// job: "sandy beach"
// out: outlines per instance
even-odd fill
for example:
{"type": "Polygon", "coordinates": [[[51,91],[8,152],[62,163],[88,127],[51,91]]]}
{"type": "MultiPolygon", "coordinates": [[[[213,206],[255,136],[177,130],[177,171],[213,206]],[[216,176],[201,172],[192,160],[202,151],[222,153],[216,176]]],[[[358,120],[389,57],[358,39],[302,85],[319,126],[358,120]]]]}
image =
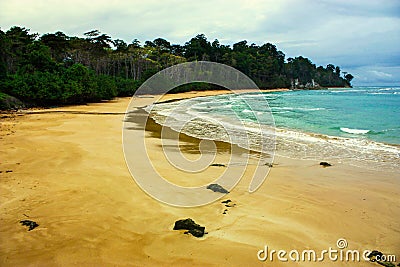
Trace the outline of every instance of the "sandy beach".
{"type": "MultiPolygon", "coordinates": [[[[247,190],[251,173],[255,166],[249,164],[241,181],[233,190],[219,201],[197,208],[179,208],[160,203],[142,191],[132,178],[125,162],[122,146],[122,126],[130,98],[118,98],[109,102],[28,111],[1,115],[0,124],[0,266],[233,266],[380,266],[375,263],[363,261],[357,262],[331,261],[327,258],[320,262],[282,262],[276,259],[261,262],[256,253],[267,245],[270,250],[314,250],[318,252],[331,248],[337,249],[336,241],[342,237],[348,244],[347,249],[363,251],[376,249],[386,254],[396,255],[397,264],[400,260],[400,184],[399,173],[364,169],[332,161],[333,167],[322,168],[318,161],[294,159],[277,156],[265,183],[255,192],[250,194],[247,190]],[[190,218],[206,228],[207,234],[200,239],[172,229],[176,220],[190,218]],[[26,219],[35,221],[40,225],[30,232],[18,222],[26,219]],[[233,206],[228,208],[220,201],[231,199],[233,206]]],[[[159,172],[172,182],[186,186],[210,183],[224,168],[210,168],[188,180],[169,164],[162,155],[159,126],[149,123],[145,138],[148,155],[159,172]]],[[[187,137],[182,141],[183,153],[189,158],[197,157],[195,148],[199,140],[187,137]]],[[[225,90],[167,95],[163,100],[227,93],[225,90]]],[[[152,103],[155,97],[134,98],[134,107],[142,107],[152,103]]],[[[225,163],[229,156],[229,148],[216,155],[215,162],[225,163]]]]}

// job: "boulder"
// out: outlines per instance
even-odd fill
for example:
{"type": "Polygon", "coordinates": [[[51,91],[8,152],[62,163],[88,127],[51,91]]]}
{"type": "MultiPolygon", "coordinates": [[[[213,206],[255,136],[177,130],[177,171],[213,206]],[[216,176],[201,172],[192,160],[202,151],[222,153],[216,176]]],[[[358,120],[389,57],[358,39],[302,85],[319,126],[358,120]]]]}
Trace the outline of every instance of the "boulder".
{"type": "Polygon", "coordinates": [[[209,166],[220,167],[226,167],[226,165],[217,163],[214,163],[209,166]]]}
{"type": "Polygon", "coordinates": [[[324,167],[328,167],[332,166],[330,163],[326,162],[320,162],[320,165],[324,167]]]}
{"type": "Polygon", "coordinates": [[[39,226],[36,222],[29,220],[21,220],[20,222],[22,225],[27,226],[29,227],[28,231],[30,231],[39,226]]]}
{"type": "Polygon", "coordinates": [[[193,221],[192,219],[188,218],[189,219],[184,219],[176,221],[174,226],[173,230],[189,230],[185,232],[185,234],[189,234],[189,233],[198,238],[204,236],[205,232],[205,227],[201,226],[193,221]]]}
{"type": "Polygon", "coordinates": [[[216,184],[211,184],[207,186],[207,189],[209,189],[213,191],[214,192],[218,192],[226,194],[230,192],[228,191],[221,186],[222,185],[216,184]]]}
{"type": "Polygon", "coordinates": [[[18,99],[14,97],[1,92],[0,93],[0,110],[17,110],[25,107],[23,102],[18,99]]]}
{"type": "Polygon", "coordinates": [[[371,251],[369,255],[366,256],[371,259],[372,257],[381,256],[383,255],[383,253],[379,251],[375,250],[371,251]]]}

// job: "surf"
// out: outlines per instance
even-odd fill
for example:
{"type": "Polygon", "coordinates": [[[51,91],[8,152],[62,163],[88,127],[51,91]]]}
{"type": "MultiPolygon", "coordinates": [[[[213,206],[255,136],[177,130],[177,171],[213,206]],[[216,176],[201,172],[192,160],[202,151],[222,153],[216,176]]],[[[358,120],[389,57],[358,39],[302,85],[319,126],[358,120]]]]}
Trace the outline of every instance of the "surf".
{"type": "Polygon", "coordinates": [[[349,133],[352,134],[366,134],[370,132],[370,130],[358,129],[354,129],[342,127],[339,129],[343,132],[349,133]]]}

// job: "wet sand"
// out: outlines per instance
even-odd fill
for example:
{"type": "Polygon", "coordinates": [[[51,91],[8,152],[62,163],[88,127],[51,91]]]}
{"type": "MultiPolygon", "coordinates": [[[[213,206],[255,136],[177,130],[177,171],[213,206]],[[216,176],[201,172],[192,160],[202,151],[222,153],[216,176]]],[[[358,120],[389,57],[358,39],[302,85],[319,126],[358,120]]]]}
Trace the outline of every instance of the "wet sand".
{"type": "MultiPolygon", "coordinates": [[[[396,254],[399,262],[400,237],[400,179],[393,172],[373,171],[334,162],[332,167],[324,168],[316,161],[275,157],[275,164],[263,185],[254,193],[250,194],[247,189],[255,165],[249,164],[241,181],[232,191],[220,200],[205,206],[193,208],[179,208],[160,203],[142,191],[131,176],[126,165],[122,148],[122,124],[130,98],[120,98],[109,102],[34,111],[28,114],[1,115],[0,178],[0,266],[7,266],[195,266],[250,266],[266,264],[276,266],[322,266],[328,264],[343,266],[380,266],[369,262],[351,263],[342,262],[332,263],[327,259],[323,262],[280,262],[276,259],[262,263],[257,258],[257,252],[265,246],[276,250],[335,249],[338,238],[347,239],[349,249],[377,249],[388,254],[396,254]],[[172,229],[175,221],[189,217],[205,227],[208,234],[199,239],[172,229]],[[40,225],[30,232],[18,222],[27,219],[35,221],[40,225]],[[236,206],[228,208],[220,201],[230,199],[236,206]]],[[[149,156],[156,168],[172,182],[186,186],[192,186],[210,182],[224,170],[213,166],[189,181],[172,167],[162,155],[159,126],[149,123],[146,135],[146,145],[149,156]]],[[[182,142],[182,152],[189,158],[196,158],[198,140],[186,136],[182,142]]],[[[219,144],[215,162],[224,163],[229,159],[230,145],[219,144]]],[[[167,99],[198,96],[224,92],[215,91],[168,95],[167,99]]],[[[135,98],[135,107],[142,107],[152,102],[154,98],[135,98]]]]}

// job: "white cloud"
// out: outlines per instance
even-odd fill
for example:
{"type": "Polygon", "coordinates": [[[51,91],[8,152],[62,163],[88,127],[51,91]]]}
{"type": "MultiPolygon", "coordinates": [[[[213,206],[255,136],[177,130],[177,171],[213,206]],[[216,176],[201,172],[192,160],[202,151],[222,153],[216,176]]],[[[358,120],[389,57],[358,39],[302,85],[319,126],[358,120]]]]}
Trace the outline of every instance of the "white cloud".
{"type": "MultiPolygon", "coordinates": [[[[82,36],[84,32],[94,29],[109,34],[114,38],[124,39],[128,42],[135,38],[142,41],[154,39],[158,37],[167,38],[170,42],[183,44],[196,34],[203,33],[211,40],[218,38],[222,44],[231,44],[245,39],[260,45],[266,42],[272,42],[289,57],[301,55],[308,57],[319,66],[331,63],[341,66],[344,71],[366,69],[373,71],[369,66],[399,66],[400,58],[400,50],[398,45],[400,41],[400,2],[396,0],[334,0],[321,0],[317,1],[309,0],[233,0],[229,1],[219,0],[188,1],[182,0],[100,0],[92,1],[72,0],[68,1],[30,0],[0,0],[0,9],[2,13],[1,26],[4,31],[14,25],[25,26],[35,32],[43,33],[61,30],[69,35],[82,36]]],[[[375,81],[376,74],[363,72],[358,76],[375,81]]],[[[389,78],[394,79],[400,77],[396,74],[389,78]]]]}
{"type": "Polygon", "coordinates": [[[372,71],[368,71],[378,77],[382,78],[386,78],[386,77],[390,78],[394,76],[393,75],[388,73],[386,73],[381,71],[371,70],[372,71]]]}
{"type": "Polygon", "coordinates": [[[400,80],[400,66],[389,67],[381,66],[361,66],[363,67],[351,68],[347,70],[354,75],[353,84],[358,85],[398,85],[400,80]]]}

